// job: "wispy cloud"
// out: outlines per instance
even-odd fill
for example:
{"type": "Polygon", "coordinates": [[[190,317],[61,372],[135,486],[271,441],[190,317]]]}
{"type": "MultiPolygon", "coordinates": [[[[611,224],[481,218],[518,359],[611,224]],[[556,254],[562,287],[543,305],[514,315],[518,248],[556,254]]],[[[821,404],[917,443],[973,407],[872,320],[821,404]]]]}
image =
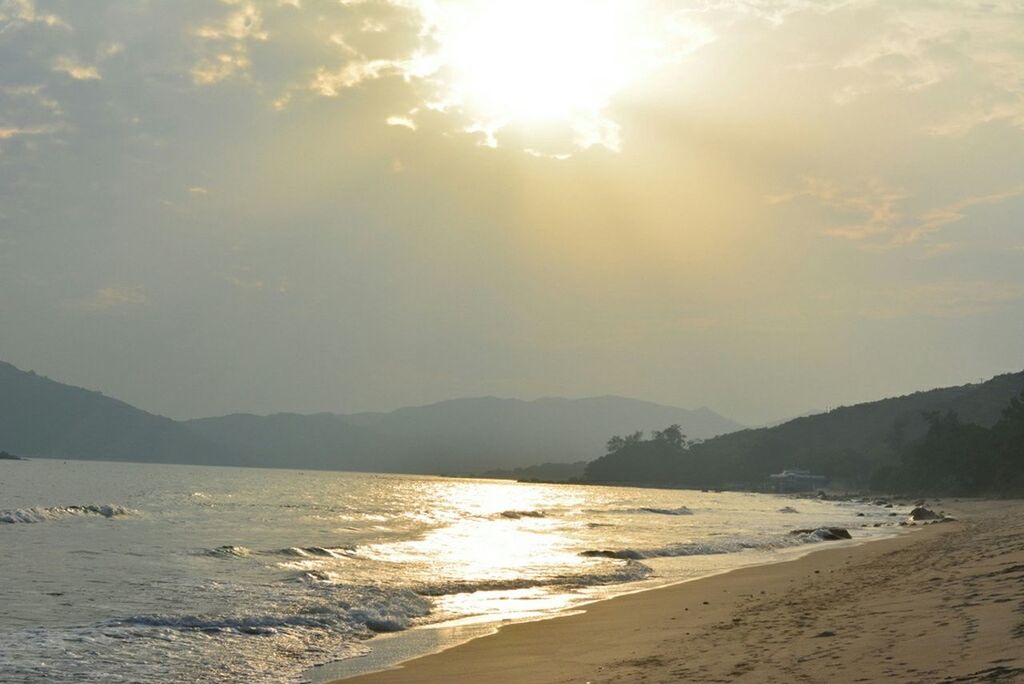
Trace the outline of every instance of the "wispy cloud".
{"type": "MultiPolygon", "coordinates": [[[[805,178],[800,189],[768,198],[769,204],[785,204],[801,198],[806,198],[840,215],[852,215],[854,220],[822,228],[822,233],[830,237],[857,242],[870,249],[881,250],[910,246],[967,217],[971,208],[999,203],[1024,196],[1024,185],[978,195],[967,196],[948,204],[918,212],[907,212],[902,206],[911,196],[907,191],[890,187],[875,179],[844,187],[832,181],[815,178],[805,178]]],[[[928,247],[931,256],[954,250],[954,244],[948,242],[928,247]]]]}
{"type": "Polygon", "coordinates": [[[84,311],[100,312],[107,313],[118,312],[148,304],[148,300],[145,290],[142,286],[130,286],[112,285],[97,289],[92,295],[83,298],[66,301],[69,307],[84,311]]]}
{"type": "Polygon", "coordinates": [[[102,78],[96,66],[84,64],[73,58],[66,56],[60,56],[55,59],[52,66],[53,71],[63,73],[76,80],[98,80],[102,78]]]}
{"type": "Polygon", "coordinates": [[[38,24],[49,27],[66,29],[71,28],[64,20],[55,14],[37,11],[34,0],[3,0],[0,4],[0,31],[4,22],[8,22],[15,25],[20,24],[38,24]]]}
{"type": "Polygon", "coordinates": [[[863,309],[862,314],[872,318],[888,319],[916,315],[922,315],[937,318],[960,318],[988,313],[1024,300],[1024,284],[978,280],[974,281],[943,281],[914,285],[887,292],[880,292],[873,298],[879,303],[863,309]]]}

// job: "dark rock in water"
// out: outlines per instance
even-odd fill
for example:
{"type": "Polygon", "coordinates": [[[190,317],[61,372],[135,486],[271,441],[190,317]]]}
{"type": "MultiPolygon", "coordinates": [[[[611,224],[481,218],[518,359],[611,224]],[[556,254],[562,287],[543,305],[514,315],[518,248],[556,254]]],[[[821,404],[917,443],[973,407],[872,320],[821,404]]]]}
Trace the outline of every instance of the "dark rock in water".
{"type": "Polygon", "coordinates": [[[791,531],[790,535],[797,535],[810,534],[818,536],[821,539],[826,541],[848,539],[852,538],[848,530],[844,528],[834,527],[824,527],[815,529],[800,529],[791,531]]]}
{"type": "Polygon", "coordinates": [[[922,507],[916,507],[911,511],[910,516],[911,520],[917,521],[941,519],[942,516],[929,509],[922,507]]]}
{"type": "Polygon", "coordinates": [[[861,512],[856,513],[857,517],[865,517],[865,513],[861,512]]]}
{"type": "Polygon", "coordinates": [[[779,513],[795,514],[799,512],[798,510],[790,506],[786,506],[778,510],[779,513]]]}
{"type": "Polygon", "coordinates": [[[836,636],[836,633],[830,630],[826,630],[821,632],[814,637],[817,638],[832,637],[836,636]]]}
{"type": "Polygon", "coordinates": [[[15,460],[19,461],[28,460],[24,458],[5,451],[0,451],[0,460],[15,460]]]}

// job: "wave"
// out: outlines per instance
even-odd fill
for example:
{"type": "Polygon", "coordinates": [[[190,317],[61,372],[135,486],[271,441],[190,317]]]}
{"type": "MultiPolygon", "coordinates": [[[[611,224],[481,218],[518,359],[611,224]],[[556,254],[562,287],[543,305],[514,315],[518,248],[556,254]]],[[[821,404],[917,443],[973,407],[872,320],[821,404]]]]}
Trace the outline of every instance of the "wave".
{"type": "Polygon", "coordinates": [[[327,547],[311,546],[309,547],[290,547],[270,552],[274,554],[302,558],[350,558],[355,552],[355,547],[327,547]]]}
{"type": "Polygon", "coordinates": [[[344,633],[364,638],[376,633],[401,631],[409,628],[416,619],[429,615],[432,607],[430,600],[408,590],[387,591],[368,587],[346,587],[320,594],[324,600],[306,603],[301,612],[280,614],[275,613],[232,615],[175,615],[161,614],[139,615],[115,619],[103,623],[104,628],[152,629],[213,634],[231,634],[249,636],[271,636],[299,630],[322,630],[337,634],[344,633]]]}
{"type": "Polygon", "coordinates": [[[355,547],[321,547],[317,546],[301,547],[290,547],[268,551],[255,551],[247,547],[239,545],[224,545],[213,548],[207,549],[200,549],[194,552],[198,555],[202,555],[221,558],[242,558],[254,555],[274,555],[295,558],[352,558],[355,553],[355,547]]]}
{"type": "Polygon", "coordinates": [[[650,507],[618,508],[607,508],[581,509],[579,512],[583,514],[650,514],[676,516],[686,516],[695,514],[693,510],[684,505],[674,508],[650,507]]]}
{"type": "Polygon", "coordinates": [[[0,523],[39,523],[71,517],[86,516],[98,516],[106,518],[110,518],[134,514],[136,511],[122,506],[109,504],[91,504],[89,505],[78,505],[47,507],[36,507],[20,509],[0,510],[0,523]]]}
{"type": "Polygon", "coordinates": [[[205,549],[200,552],[204,555],[227,558],[232,557],[247,557],[253,554],[252,550],[244,546],[228,545],[224,545],[211,549],[205,549]]]}
{"type": "Polygon", "coordinates": [[[518,578],[499,580],[454,581],[423,585],[413,588],[418,595],[434,597],[483,591],[508,591],[544,587],[557,587],[574,588],[626,583],[643,579],[653,572],[651,568],[639,562],[629,562],[613,570],[606,572],[571,574],[532,578],[518,578]]]}
{"type": "Polygon", "coordinates": [[[509,510],[499,513],[500,517],[511,519],[518,519],[526,517],[529,518],[542,518],[546,517],[544,511],[527,510],[523,511],[515,510],[509,510]]]}
{"type": "Polygon", "coordinates": [[[693,511],[686,506],[682,506],[677,508],[665,508],[643,507],[636,509],[640,512],[643,512],[664,515],[671,515],[675,516],[682,515],[692,515],[693,511]]]}
{"type": "Polygon", "coordinates": [[[728,554],[750,549],[770,550],[789,547],[802,544],[836,540],[844,537],[837,532],[849,533],[841,528],[832,528],[823,527],[814,529],[793,531],[788,535],[767,540],[753,541],[739,540],[728,542],[706,543],[681,543],[650,549],[600,549],[583,551],[579,555],[586,557],[600,557],[633,561],[656,558],[728,554]]]}

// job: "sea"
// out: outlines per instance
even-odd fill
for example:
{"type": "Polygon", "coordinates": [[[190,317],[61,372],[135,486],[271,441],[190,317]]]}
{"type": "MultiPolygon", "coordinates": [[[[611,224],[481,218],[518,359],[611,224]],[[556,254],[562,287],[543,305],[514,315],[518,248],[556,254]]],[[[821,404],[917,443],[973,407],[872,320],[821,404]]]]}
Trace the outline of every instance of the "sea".
{"type": "Polygon", "coordinates": [[[602,486],[537,484],[492,480],[377,474],[117,463],[36,459],[0,462],[0,680],[6,684],[81,682],[164,684],[171,682],[319,683],[384,667],[485,634],[508,622],[542,619],[583,609],[588,602],[802,554],[824,545],[849,544],[897,532],[906,510],[853,501],[832,501],[761,494],[602,486]],[[849,528],[853,541],[823,541],[819,527],[849,528]]]}

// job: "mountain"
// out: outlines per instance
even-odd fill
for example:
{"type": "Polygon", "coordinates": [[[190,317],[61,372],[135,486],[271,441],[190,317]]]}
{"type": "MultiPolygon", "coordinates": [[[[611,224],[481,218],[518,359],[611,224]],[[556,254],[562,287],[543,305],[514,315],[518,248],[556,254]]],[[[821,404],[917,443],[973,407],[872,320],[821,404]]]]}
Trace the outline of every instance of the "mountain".
{"type": "Polygon", "coordinates": [[[240,462],[237,456],[199,437],[185,426],[168,418],[148,413],[100,393],[59,383],[29,371],[22,371],[7,363],[0,362],[0,448],[27,456],[157,462],[236,464],[240,462]]]}
{"type": "Polygon", "coordinates": [[[851,487],[866,487],[874,473],[897,465],[905,448],[924,437],[930,427],[924,413],[953,411],[964,422],[988,428],[997,422],[1012,398],[1024,389],[1024,372],[997,376],[986,382],[919,392],[903,396],[838,408],[822,414],[794,419],[778,426],[738,431],[709,440],[678,453],[658,445],[625,449],[595,460],[586,469],[585,480],[608,482],[659,482],[704,487],[737,484],[756,486],[762,484],[770,473],[793,467],[809,469],[851,487]]]}
{"type": "Polygon", "coordinates": [[[610,433],[652,429],[679,422],[691,436],[706,437],[741,427],[706,408],[691,411],[617,396],[574,400],[553,398],[530,401],[492,398],[460,399],[384,413],[253,416],[242,414],[180,422],[144,411],[95,391],[69,386],[0,361],[0,448],[25,456],[175,463],[446,474],[455,473],[475,474],[494,469],[512,469],[544,462],[563,463],[586,460],[601,452],[610,433]]]}
{"type": "Polygon", "coordinates": [[[488,470],[517,468],[543,462],[564,463],[588,459],[601,452],[610,433],[657,429],[678,422],[691,437],[708,437],[740,428],[738,424],[706,408],[689,410],[621,397],[608,396],[582,399],[547,398],[530,401],[490,397],[459,399],[384,413],[296,415],[280,414],[268,416],[236,415],[187,421],[186,425],[199,436],[264,461],[273,456],[294,460],[303,467],[325,467],[393,472],[477,474],[488,470]]]}

